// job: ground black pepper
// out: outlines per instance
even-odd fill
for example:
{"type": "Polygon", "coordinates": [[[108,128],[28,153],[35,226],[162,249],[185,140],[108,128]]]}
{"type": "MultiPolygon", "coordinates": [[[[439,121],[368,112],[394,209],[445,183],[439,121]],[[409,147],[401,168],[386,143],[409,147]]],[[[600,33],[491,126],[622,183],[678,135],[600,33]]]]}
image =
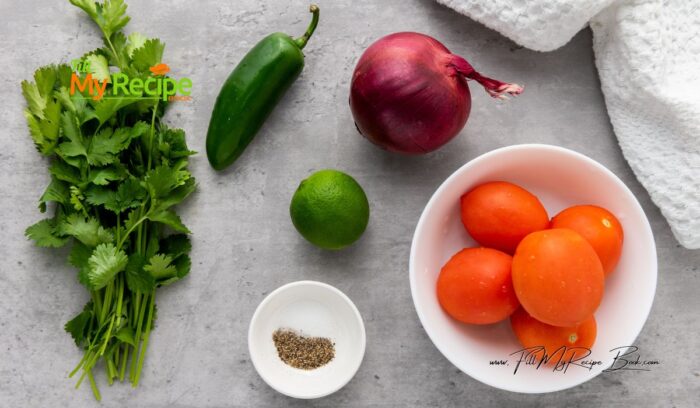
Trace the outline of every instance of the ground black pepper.
{"type": "Polygon", "coordinates": [[[279,356],[283,362],[295,368],[309,370],[318,368],[330,362],[335,357],[335,345],[329,338],[315,337],[307,337],[289,329],[278,329],[273,334],[273,340],[279,356]]]}

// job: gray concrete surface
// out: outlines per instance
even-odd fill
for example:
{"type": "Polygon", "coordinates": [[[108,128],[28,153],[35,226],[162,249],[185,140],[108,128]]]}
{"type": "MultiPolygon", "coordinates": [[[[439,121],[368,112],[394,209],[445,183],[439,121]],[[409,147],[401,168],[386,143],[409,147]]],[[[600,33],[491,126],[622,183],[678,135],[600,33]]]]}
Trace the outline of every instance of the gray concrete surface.
{"type": "MultiPolygon", "coordinates": [[[[199,182],[199,192],[179,210],[194,233],[193,270],[188,280],[158,292],[159,315],[139,389],[102,384],[103,407],[273,407],[446,406],[691,407],[700,404],[700,364],[696,355],[700,342],[699,251],[684,250],[675,242],[665,221],[633,175],[620,152],[606,114],[591,50],[591,33],[586,29],[560,50],[544,54],[522,49],[498,34],[429,0],[321,1],[321,25],[306,49],[307,68],[245,154],[231,169],[218,175],[210,169],[203,153],[194,158],[191,167],[199,182]],[[646,357],[662,362],[650,372],[620,372],[600,376],[574,389],[546,395],[519,395],[490,388],[457,371],[434,347],[422,329],[413,308],[408,281],[408,258],[412,233],[422,209],[437,185],[459,166],[482,153],[506,145],[528,142],[550,143],[575,149],[605,164],[630,187],[644,207],[654,231],[659,255],[658,291],[651,315],[637,342],[646,357]],[[409,158],[386,153],[365,142],[355,131],[347,104],[349,81],[354,64],[363,49],[382,34],[409,29],[432,34],[491,76],[526,84],[526,94],[509,104],[496,104],[480,90],[474,90],[474,110],[465,131],[446,148],[428,156],[409,158]],[[254,371],[248,356],[246,337],[250,317],[263,296],[282,284],[300,279],[316,279],[333,284],[353,298],[365,319],[368,341],[365,362],[349,385],[331,397],[309,402],[292,400],[271,390],[254,371]],[[299,181],[315,170],[328,167],[349,171],[364,186],[372,204],[370,229],[358,244],[340,253],[317,250],[299,238],[288,217],[288,203],[299,181]]],[[[81,357],[62,325],[83,306],[87,295],[66,263],[66,252],[35,248],[22,236],[25,227],[41,217],[35,203],[48,180],[46,163],[34,150],[21,112],[24,106],[19,86],[39,65],[69,60],[100,44],[95,27],[66,1],[0,1],[0,58],[2,93],[0,100],[0,186],[0,407],[96,407],[88,386],[76,391],[66,374],[81,357]]],[[[243,54],[262,37],[273,30],[300,34],[308,22],[307,0],[148,1],[131,0],[129,30],[159,37],[167,43],[165,60],[176,75],[189,76],[194,80],[194,102],[175,105],[167,118],[172,125],[186,129],[190,144],[201,152],[212,105],[220,84],[243,54]]]]}

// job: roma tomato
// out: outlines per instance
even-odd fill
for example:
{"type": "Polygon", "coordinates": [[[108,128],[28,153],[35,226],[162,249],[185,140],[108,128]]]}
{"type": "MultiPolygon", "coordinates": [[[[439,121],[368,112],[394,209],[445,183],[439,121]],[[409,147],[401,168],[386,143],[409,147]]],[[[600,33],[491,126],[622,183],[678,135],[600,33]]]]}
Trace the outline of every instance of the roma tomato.
{"type": "Polygon", "coordinates": [[[461,219],[469,234],[482,246],[493,248],[512,254],[521,240],[527,235],[532,232],[549,228],[549,219],[545,209],[536,196],[524,189],[512,183],[498,181],[482,184],[468,192],[461,197],[461,219]]]}
{"type": "Polygon", "coordinates": [[[443,309],[453,318],[463,323],[482,324],[488,324],[500,321],[508,317],[518,308],[519,304],[513,289],[511,274],[512,257],[509,255],[491,248],[465,248],[457,253],[443,266],[437,281],[437,292],[438,300],[443,309]]]}
{"type": "Polygon", "coordinates": [[[621,256],[624,236],[622,226],[615,216],[606,209],[591,205],[579,205],[565,209],[554,217],[551,222],[552,228],[567,228],[575,231],[590,243],[597,254],[602,264],[606,276],[613,272],[621,256]]]}
{"type": "Polygon", "coordinates": [[[519,245],[513,258],[512,276],[514,288],[519,301],[528,313],[538,320],[554,326],[569,327],[579,324],[592,315],[600,304],[604,289],[604,272],[599,258],[589,243],[580,234],[568,229],[552,229],[532,233],[523,239],[519,245]]]}
{"type": "Polygon", "coordinates": [[[521,308],[512,314],[510,320],[512,328],[521,345],[526,348],[544,347],[543,352],[533,353],[543,358],[545,352],[549,363],[567,360],[578,355],[582,355],[587,351],[578,348],[590,349],[594,344],[597,333],[597,327],[595,319],[592,315],[579,324],[571,327],[561,327],[549,325],[534,318],[521,308]]]}

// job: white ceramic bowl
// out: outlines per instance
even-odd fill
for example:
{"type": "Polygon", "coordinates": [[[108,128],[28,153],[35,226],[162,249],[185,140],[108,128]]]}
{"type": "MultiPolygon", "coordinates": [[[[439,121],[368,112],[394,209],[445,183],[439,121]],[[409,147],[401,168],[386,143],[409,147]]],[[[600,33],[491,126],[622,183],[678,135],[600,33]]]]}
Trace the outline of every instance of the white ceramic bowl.
{"type": "Polygon", "coordinates": [[[654,298],[657,276],[657,260],[654,240],[650,226],[641,207],[629,189],[611,172],[599,163],[577,152],[554,146],[533,144],[511,146],[489,152],[467,163],[450,176],[436,191],[423,211],[413,238],[410,260],[410,282],[414,303],[421,322],[432,341],[445,357],[466,374],[486,384],[505,390],[526,393],[544,393],[570,388],[593,378],[612,363],[615,353],[608,351],[616,347],[633,345],[647,318],[654,298]],[[570,205],[589,204],[602,206],[617,216],[623,227],[625,236],[622,255],[616,270],[607,278],[603,300],[595,314],[599,333],[588,359],[603,362],[590,370],[572,365],[564,372],[555,372],[545,367],[520,366],[516,375],[514,369],[519,356],[508,356],[521,348],[513,334],[508,320],[488,326],[465,325],[453,320],[441,309],[436,296],[436,281],[443,264],[461,248],[477,246],[462,225],[460,218],[460,196],[481,183],[498,180],[516,183],[538,196],[551,217],[570,205]],[[508,360],[508,366],[491,365],[490,360],[508,360]]]}
{"type": "Polygon", "coordinates": [[[249,328],[248,343],[252,363],[259,374],[268,385],[279,392],[291,397],[305,399],[319,398],[337,391],[349,382],[358,370],[364,356],[366,340],[365,330],[361,315],[351,300],[339,290],[327,284],[314,281],[297,281],[283,286],[270,293],[260,304],[254,314],[249,328]],[[330,338],[335,344],[335,357],[330,363],[313,370],[300,370],[287,365],[278,356],[272,337],[273,333],[279,328],[296,330],[307,336],[330,338]]]}

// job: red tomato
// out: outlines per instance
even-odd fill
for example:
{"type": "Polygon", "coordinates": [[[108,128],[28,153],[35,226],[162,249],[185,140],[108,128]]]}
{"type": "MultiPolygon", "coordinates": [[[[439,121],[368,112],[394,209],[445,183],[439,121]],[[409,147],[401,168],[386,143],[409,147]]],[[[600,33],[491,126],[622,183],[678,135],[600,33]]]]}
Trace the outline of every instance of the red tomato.
{"type": "Polygon", "coordinates": [[[536,196],[524,189],[511,183],[498,181],[482,184],[468,192],[461,197],[461,219],[468,232],[480,245],[497,249],[512,254],[521,240],[527,235],[532,232],[549,228],[549,219],[545,209],[536,196]]]}
{"type": "Polygon", "coordinates": [[[604,273],[601,263],[591,245],[577,233],[568,229],[552,229],[532,233],[522,240],[513,258],[512,275],[513,283],[518,299],[527,312],[538,320],[554,326],[569,327],[577,325],[592,315],[600,304],[604,289],[604,273]]]}
{"type": "MultiPolygon", "coordinates": [[[[576,326],[566,327],[553,326],[539,321],[528,314],[524,309],[520,308],[510,316],[510,320],[512,328],[521,345],[525,348],[543,347],[550,364],[562,360],[567,360],[572,354],[581,355],[587,351],[578,349],[570,350],[579,347],[589,349],[593,346],[597,333],[596,319],[592,315],[576,326]]],[[[544,357],[544,353],[533,353],[540,358],[544,357]]]]}
{"type": "Polygon", "coordinates": [[[506,318],[518,308],[519,304],[513,289],[511,274],[512,257],[509,255],[491,248],[465,248],[456,254],[443,266],[437,281],[437,294],[440,305],[449,315],[460,322],[476,324],[488,324],[497,322],[506,318]]]}
{"type": "Polygon", "coordinates": [[[567,228],[575,231],[590,243],[597,254],[602,264],[606,277],[614,270],[620,258],[622,250],[624,236],[622,226],[615,216],[605,209],[591,205],[578,205],[563,210],[552,219],[552,228],[567,228]]]}

